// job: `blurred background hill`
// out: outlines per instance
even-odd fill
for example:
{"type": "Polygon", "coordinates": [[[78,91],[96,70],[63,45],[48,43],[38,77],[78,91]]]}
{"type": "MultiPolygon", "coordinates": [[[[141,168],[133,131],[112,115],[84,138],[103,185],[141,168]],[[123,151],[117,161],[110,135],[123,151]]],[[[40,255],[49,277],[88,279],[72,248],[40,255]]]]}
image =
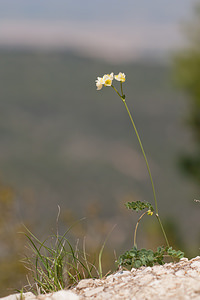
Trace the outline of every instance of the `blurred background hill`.
{"type": "MultiPolygon", "coordinates": [[[[136,122],[151,167],[158,199],[159,211],[168,232],[171,243],[185,252],[190,257],[199,254],[199,205],[193,201],[199,198],[200,192],[198,184],[184,175],[179,167],[180,158],[187,152],[191,153],[195,147],[192,128],[185,126],[184,121],[188,111],[188,94],[174,87],[171,53],[184,43],[178,31],[178,18],[185,17],[189,14],[188,2],[183,0],[179,10],[174,9],[173,3],[168,1],[168,11],[155,0],[150,9],[140,1],[127,1],[126,5],[110,3],[106,10],[100,7],[98,13],[91,1],[84,1],[84,6],[78,1],[60,1],[55,5],[54,1],[48,1],[48,7],[38,1],[30,3],[20,0],[16,9],[16,1],[2,1],[0,5],[0,147],[0,232],[1,236],[0,253],[0,267],[2,271],[0,277],[0,294],[8,294],[9,288],[20,288],[25,280],[25,271],[19,261],[25,251],[26,240],[17,232],[24,231],[23,223],[39,237],[43,239],[56,230],[56,221],[59,205],[61,209],[59,224],[60,234],[74,222],[84,217],[86,218],[72,229],[71,239],[86,237],[86,244],[89,252],[97,251],[114,225],[116,226],[109,238],[105,255],[105,269],[114,268],[114,249],[118,255],[133,246],[133,229],[139,215],[126,211],[124,205],[125,201],[144,200],[153,203],[153,197],[149,178],[137,140],[122,104],[111,88],[104,88],[100,91],[96,91],[95,78],[111,72],[117,73],[121,71],[128,76],[124,86],[127,102],[136,122]],[[119,23],[119,11],[123,19],[119,23]],[[18,274],[17,278],[13,277],[13,273],[18,274]]],[[[138,247],[154,247],[164,243],[157,224],[148,217],[138,232],[138,247]]]]}

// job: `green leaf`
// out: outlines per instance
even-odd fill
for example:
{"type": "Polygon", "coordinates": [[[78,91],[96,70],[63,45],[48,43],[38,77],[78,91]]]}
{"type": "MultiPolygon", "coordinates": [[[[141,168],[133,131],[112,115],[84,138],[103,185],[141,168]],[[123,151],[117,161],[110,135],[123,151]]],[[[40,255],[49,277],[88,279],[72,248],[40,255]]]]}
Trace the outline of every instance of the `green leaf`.
{"type": "Polygon", "coordinates": [[[133,267],[135,268],[139,268],[143,265],[142,264],[141,260],[135,260],[133,264],[133,267]]]}
{"type": "Polygon", "coordinates": [[[177,250],[172,249],[172,247],[168,248],[167,251],[168,255],[172,256],[170,257],[178,258],[179,259],[184,257],[184,252],[180,251],[181,250],[175,251],[177,250]]]}
{"type": "Polygon", "coordinates": [[[137,212],[147,208],[149,210],[154,211],[153,206],[148,202],[135,201],[133,202],[129,202],[125,203],[126,208],[129,209],[135,210],[137,212]]]}
{"type": "Polygon", "coordinates": [[[173,258],[179,259],[183,257],[184,253],[180,250],[176,251],[177,250],[172,249],[172,247],[158,247],[156,251],[154,252],[153,250],[149,249],[144,249],[136,250],[138,249],[134,246],[131,250],[127,251],[122,255],[120,256],[118,260],[118,264],[121,266],[130,266],[135,268],[139,268],[142,266],[148,266],[152,267],[153,265],[158,264],[162,265],[165,263],[164,260],[164,255],[168,255],[173,258]]]}

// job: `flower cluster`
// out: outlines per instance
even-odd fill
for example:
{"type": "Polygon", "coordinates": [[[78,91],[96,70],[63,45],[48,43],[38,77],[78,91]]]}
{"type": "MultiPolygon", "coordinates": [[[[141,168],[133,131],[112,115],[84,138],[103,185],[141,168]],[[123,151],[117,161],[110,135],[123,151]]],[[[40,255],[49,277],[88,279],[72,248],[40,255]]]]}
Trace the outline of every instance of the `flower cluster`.
{"type": "Polygon", "coordinates": [[[108,74],[106,74],[102,77],[97,77],[96,84],[97,90],[103,89],[101,88],[104,86],[111,86],[112,84],[113,79],[117,80],[118,81],[125,82],[125,76],[127,76],[123,73],[119,72],[119,74],[118,75],[114,75],[113,71],[112,73],[108,74]]]}
{"type": "Polygon", "coordinates": [[[152,210],[148,210],[147,213],[148,215],[152,216],[153,215],[153,211],[152,210]]]}

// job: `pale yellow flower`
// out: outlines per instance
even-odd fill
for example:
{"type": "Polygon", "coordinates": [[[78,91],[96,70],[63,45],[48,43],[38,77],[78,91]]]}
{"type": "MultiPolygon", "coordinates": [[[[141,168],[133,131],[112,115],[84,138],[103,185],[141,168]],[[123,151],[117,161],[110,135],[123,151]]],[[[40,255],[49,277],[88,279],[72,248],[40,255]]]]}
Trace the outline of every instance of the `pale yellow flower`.
{"type": "Polygon", "coordinates": [[[153,215],[153,212],[150,210],[149,211],[148,209],[147,214],[151,216],[153,215]]]}
{"type": "Polygon", "coordinates": [[[104,84],[104,79],[100,77],[97,77],[97,80],[94,82],[96,82],[97,90],[101,90],[104,84]]]}
{"type": "Polygon", "coordinates": [[[125,82],[125,76],[127,75],[123,74],[125,73],[119,72],[119,74],[114,76],[115,78],[115,80],[123,82],[125,82]]]}
{"type": "Polygon", "coordinates": [[[113,78],[113,74],[114,76],[113,72],[110,74],[105,74],[103,77],[104,82],[104,86],[111,86],[112,84],[113,78]]]}

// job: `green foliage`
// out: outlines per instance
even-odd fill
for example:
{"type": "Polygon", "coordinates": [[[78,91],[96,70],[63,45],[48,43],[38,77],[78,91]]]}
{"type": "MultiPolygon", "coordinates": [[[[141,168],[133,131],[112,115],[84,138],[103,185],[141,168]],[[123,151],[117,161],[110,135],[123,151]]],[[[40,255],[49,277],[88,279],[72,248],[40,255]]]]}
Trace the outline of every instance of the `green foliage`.
{"type": "Polygon", "coordinates": [[[149,211],[150,209],[153,213],[154,209],[153,206],[148,202],[134,201],[133,202],[129,202],[125,203],[126,208],[128,209],[135,210],[137,212],[144,210],[146,207],[149,211]]]}
{"type": "Polygon", "coordinates": [[[130,266],[135,268],[139,268],[142,266],[148,266],[152,267],[153,265],[158,264],[162,265],[166,262],[164,260],[165,256],[169,256],[174,259],[179,259],[183,257],[184,257],[184,253],[179,250],[177,251],[173,249],[171,248],[173,247],[158,247],[156,252],[150,249],[144,249],[138,250],[137,247],[133,247],[131,250],[127,251],[122,255],[119,257],[118,261],[118,265],[121,266],[130,266]]]}
{"type": "Polygon", "coordinates": [[[67,232],[63,236],[55,235],[49,237],[49,238],[42,242],[36,237],[27,229],[28,233],[29,234],[25,234],[28,239],[29,243],[29,248],[32,253],[31,257],[26,257],[23,261],[29,270],[31,270],[31,274],[32,282],[28,281],[29,285],[29,289],[36,294],[43,294],[58,291],[77,283],[82,279],[87,278],[93,278],[92,272],[94,269],[98,276],[99,275],[97,270],[94,265],[88,262],[86,253],[79,253],[81,252],[74,248],[66,237],[67,232]],[[51,241],[49,246],[49,240],[51,241]]]}
{"type": "MultiPolygon", "coordinates": [[[[177,251],[168,245],[165,247],[158,247],[156,251],[154,251],[150,249],[142,249],[138,250],[136,244],[136,234],[138,225],[140,221],[148,211],[147,211],[141,215],[137,223],[135,228],[134,239],[134,246],[131,250],[127,251],[119,257],[118,261],[118,265],[121,266],[130,266],[135,268],[139,268],[142,266],[151,266],[151,267],[156,264],[158,264],[162,265],[166,262],[164,260],[165,256],[170,256],[173,260],[182,258],[185,254],[183,252],[179,250],[177,251]]],[[[148,209],[153,214],[154,209],[153,208],[151,204],[147,202],[136,201],[134,202],[129,202],[124,205],[129,209],[135,210],[136,212],[141,211],[144,209],[148,209]]]]}

